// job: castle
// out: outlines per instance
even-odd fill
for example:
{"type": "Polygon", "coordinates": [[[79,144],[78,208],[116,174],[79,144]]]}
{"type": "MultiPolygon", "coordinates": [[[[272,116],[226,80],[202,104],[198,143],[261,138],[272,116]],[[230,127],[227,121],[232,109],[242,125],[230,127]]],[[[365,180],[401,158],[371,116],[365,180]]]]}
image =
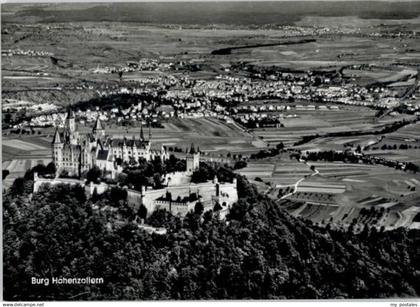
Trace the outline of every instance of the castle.
{"type": "MultiPolygon", "coordinates": [[[[52,156],[58,175],[65,171],[68,175],[80,177],[81,174],[96,166],[107,174],[112,178],[115,178],[116,174],[121,171],[120,163],[138,161],[140,157],[148,161],[159,155],[162,160],[168,159],[169,154],[163,145],[160,151],[151,150],[151,141],[152,137],[150,127],[148,140],[144,139],[143,126],[141,126],[139,140],[134,137],[131,139],[124,138],[120,139],[114,138],[105,134],[105,130],[99,116],[97,118],[91,133],[81,135],[76,126],[74,112],[69,108],[67,114],[64,127],[64,131],[60,132],[57,127],[54,135],[52,145],[52,156]]],[[[192,169],[198,167],[197,162],[191,164],[192,169]]]]}
{"type": "MultiPolygon", "coordinates": [[[[121,163],[137,161],[141,158],[149,161],[158,156],[163,160],[169,158],[166,149],[162,146],[161,151],[152,151],[151,146],[151,134],[150,127],[148,141],[144,138],[142,125],[139,139],[134,138],[130,139],[125,138],[117,139],[105,134],[105,130],[98,116],[91,133],[82,134],[77,130],[73,111],[68,109],[63,132],[56,129],[52,143],[52,156],[57,171],[55,179],[39,178],[36,172],[34,176],[34,192],[37,192],[42,185],[70,184],[79,185],[85,188],[87,195],[93,195],[94,191],[100,195],[111,186],[105,183],[95,184],[91,181],[88,185],[85,180],[79,179],[61,178],[57,176],[65,171],[69,175],[79,177],[85,172],[92,168],[97,167],[113,178],[122,171],[121,163]]],[[[213,181],[195,184],[191,182],[191,174],[200,167],[200,151],[192,145],[186,156],[186,167],[185,171],[171,173],[164,176],[165,188],[159,189],[149,189],[143,186],[141,191],[127,189],[127,202],[137,211],[141,205],[146,207],[148,215],[157,209],[164,209],[176,215],[184,215],[193,210],[198,201],[203,205],[204,211],[213,209],[216,204],[220,204],[220,210],[226,212],[230,205],[238,200],[237,185],[236,179],[231,183],[219,183],[216,176],[213,181]]]]}
{"type": "Polygon", "coordinates": [[[186,157],[186,172],[191,173],[195,171],[195,170],[199,168],[200,154],[198,147],[197,150],[195,149],[193,144],[192,144],[189,152],[186,157]]]}

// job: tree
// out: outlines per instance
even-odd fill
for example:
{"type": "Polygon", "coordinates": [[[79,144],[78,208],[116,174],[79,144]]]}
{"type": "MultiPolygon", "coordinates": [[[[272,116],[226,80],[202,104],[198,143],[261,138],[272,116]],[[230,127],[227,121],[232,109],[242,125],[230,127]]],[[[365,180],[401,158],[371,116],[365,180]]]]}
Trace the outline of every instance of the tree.
{"type": "Polygon", "coordinates": [[[284,149],[284,145],[283,142],[281,142],[277,144],[276,147],[278,150],[283,150],[284,149]]]}
{"type": "Polygon", "coordinates": [[[108,198],[111,202],[113,204],[117,206],[119,205],[120,201],[125,201],[127,198],[128,193],[127,192],[125,189],[118,187],[111,187],[111,188],[107,193],[108,198]]]}
{"type": "Polygon", "coordinates": [[[201,215],[204,211],[204,207],[202,203],[200,201],[196,201],[198,202],[195,205],[194,210],[195,214],[201,215]]]}
{"type": "MultiPolygon", "coordinates": [[[[260,193],[243,176],[238,176],[239,201],[232,205],[227,222],[214,217],[210,210],[201,216],[191,211],[182,219],[165,210],[155,210],[147,219],[147,224],[157,227],[165,227],[167,234],[149,233],[134,222],[134,209],[124,201],[119,202],[118,210],[109,207],[109,196],[105,195],[93,205],[81,186],[61,185],[40,188],[39,192],[15,195],[7,191],[3,196],[3,230],[4,292],[5,300],[48,300],[171,299],[252,299],[367,298],[417,296],[420,292],[419,229],[400,229],[379,232],[370,230],[357,234],[341,229],[332,229],[330,224],[323,227],[289,215],[282,207],[292,208],[296,203],[284,199],[281,204],[260,193]],[[106,285],[74,285],[70,287],[45,287],[31,284],[31,277],[58,276],[86,276],[86,274],[104,278],[106,285]]],[[[32,181],[22,178],[12,185],[24,187],[32,181]]]]}
{"type": "Polygon", "coordinates": [[[240,169],[247,167],[247,162],[242,160],[235,162],[234,167],[235,170],[240,169]]]}
{"type": "Polygon", "coordinates": [[[46,166],[46,170],[45,170],[47,174],[55,174],[56,172],[56,168],[54,163],[52,162],[51,162],[46,166]]]}
{"type": "Polygon", "coordinates": [[[217,202],[216,203],[214,206],[213,211],[216,212],[217,212],[223,209],[223,207],[219,204],[221,203],[217,202]]]}
{"type": "Polygon", "coordinates": [[[155,173],[153,177],[153,182],[155,190],[156,189],[161,189],[163,186],[161,180],[161,175],[159,173],[155,173]]]}
{"type": "Polygon", "coordinates": [[[92,168],[88,170],[88,171],[86,174],[87,183],[88,183],[92,182],[97,184],[98,182],[99,184],[102,173],[101,170],[97,167],[96,166],[92,168]]]}
{"type": "Polygon", "coordinates": [[[145,220],[147,216],[147,208],[142,204],[141,204],[138,210],[138,215],[141,219],[145,220]]]}
{"type": "Polygon", "coordinates": [[[65,178],[69,177],[69,173],[68,171],[64,169],[65,170],[62,170],[59,176],[61,178],[65,178]]]}

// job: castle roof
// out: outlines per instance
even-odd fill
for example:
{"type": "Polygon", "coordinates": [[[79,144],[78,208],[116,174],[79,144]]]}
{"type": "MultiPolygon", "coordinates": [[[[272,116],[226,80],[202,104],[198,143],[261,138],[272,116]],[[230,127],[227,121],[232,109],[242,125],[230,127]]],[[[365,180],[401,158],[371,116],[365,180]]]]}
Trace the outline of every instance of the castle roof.
{"type": "Polygon", "coordinates": [[[95,138],[93,134],[90,133],[86,135],[86,139],[90,142],[91,142],[95,141],[95,138]]]}
{"type": "Polygon", "coordinates": [[[124,144],[128,147],[146,148],[149,142],[135,139],[128,139],[125,138],[121,139],[109,139],[107,143],[113,147],[122,147],[125,145],[124,144]]]}
{"type": "Polygon", "coordinates": [[[75,117],[74,113],[70,106],[69,106],[67,110],[67,119],[74,119],[75,117]]]}
{"type": "Polygon", "coordinates": [[[81,147],[82,146],[73,144],[65,143],[63,148],[63,152],[66,151],[71,151],[75,154],[80,154],[81,150],[81,147]]]}
{"type": "Polygon", "coordinates": [[[108,150],[102,150],[102,149],[98,151],[97,158],[99,160],[108,160],[110,157],[110,151],[108,150]]]}
{"type": "Polygon", "coordinates": [[[104,130],[102,123],[99,117],[100,116],[98,116],[95,122],[95,124],[93,130],[95,131],[100,130],[104,130]]]}
{"type": "Polygon", "coordinates": [[[193,142],[191,145],[190,152],[188,153],[192,154],[195,154],[196,153],[193,142]]]}
{"type": "Polygon", "coordinates": [[[144,140],[143,125],[141,122],[140,138],[142,140],[144,140]]]}
{"type": "Polygon", "coordinates": [[[52,144],[57,144],[61,143],[61,139],[60,134],[58,129],[57,127],[54,135],[52,144]]]}

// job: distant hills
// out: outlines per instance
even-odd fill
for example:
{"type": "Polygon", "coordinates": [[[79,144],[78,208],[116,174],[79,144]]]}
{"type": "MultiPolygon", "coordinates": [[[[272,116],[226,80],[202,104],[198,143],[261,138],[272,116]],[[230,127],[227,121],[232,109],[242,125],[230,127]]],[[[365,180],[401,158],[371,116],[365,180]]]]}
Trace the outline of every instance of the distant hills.
{"type": "Polygon", "coordinates": [[[124,3],[84,4],[80,3],[66,4],[40,4],[36,5],[24,4],[2,4],[2,22],[64,22],[87,21],[108,21],[171,24],[228,24],[235,25],[254,24],[258,25],[269,24],[291,25],[306,16],[324,16],[328,17],[355,16],[365,19],[410,19],[420,16],[420,1],[309,1],[294,1],[248,2],[236,1],[232,2],[172,2],[168,3],[162,2],[124,3]]]}

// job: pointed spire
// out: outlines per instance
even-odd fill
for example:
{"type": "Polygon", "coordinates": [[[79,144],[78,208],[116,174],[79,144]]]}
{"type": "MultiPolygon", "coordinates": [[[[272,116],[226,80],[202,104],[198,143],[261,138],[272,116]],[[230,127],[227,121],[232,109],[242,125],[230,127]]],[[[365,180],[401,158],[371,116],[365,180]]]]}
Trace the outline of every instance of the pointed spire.
{"type": "Polygon", "coordinates": [[[95,123],[94,129],[93,129],[94,131],[103,130],[103,128],[100,118],[99,114],[98,116],[95,123]]]}
{"type": "Polygon", "coordinates": [[[140,137],[141,141],[144,141],[143,124],[142,120],[141,123],[140,137]]]}
{"type": "Polygon", "coordinates": [[[194,145],[192,142],[190,150],[190,154],[195,154],[195,150],[194,145]]]}
{"type": "Polygon", "coordinates": [[[59,144],[61,143],[61,139],[60,134],[57,126],[53,139],[53,144],[59,144]]]}
{"type": "Polygon", "coordinates": [[[75,117],[74,113],[70,105],[69,105],[67,109],[67,119],[74,119],[75,117]]]}

